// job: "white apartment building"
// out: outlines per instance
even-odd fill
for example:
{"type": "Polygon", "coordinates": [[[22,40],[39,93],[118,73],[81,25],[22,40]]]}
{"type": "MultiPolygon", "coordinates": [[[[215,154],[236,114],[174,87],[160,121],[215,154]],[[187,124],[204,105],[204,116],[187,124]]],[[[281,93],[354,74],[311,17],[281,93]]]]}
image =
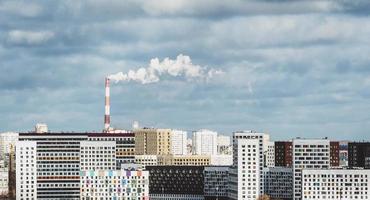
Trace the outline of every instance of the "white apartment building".
{"type": "Polygon", "coordinates": [[[292,168],[284,167],[271,167],[269,168],[264,168],[263,172],[264,174],[264,193],[268,195],[270,198],[275,199],[292,199],[293,197],[293,170],[292,168]]]}
{"type": "Polygon", "coordinates": [[[186,155],[187,153],[187,133],[186,131],[176,130],[172,130],[171,133],[171,146],[172,144],[171,151],[172,155],[186,155]]]}
{"type": "Polygon", "coordinates": [[[228,155],[223,154],[219,155],[211,155],[210,158],[210,165],[217,166],[231,166],[233,163],[233,157],[232,155],[228,155]]]}
{"type": "Polygon", "coordinates": [[[273,142],[268,142],[267,145],[267,149],[264,153],[265,165],[265,167],[275,167],[275,143],[273,142]]]}
{"type": "Polygon", "coordinates": [[[17,140],[18,142],[18,133],[12,132],[3,132],[5,133],[0,133],[0,159],[4,160],[4,166],[7,167],[8,165],[9,159],[9,155],[11,151],[15,151],[15,144],[17,140]]]}
{"type": "Polygon", "coordinates": [[[36,178],[37,176],[36,143],[35,141],[20,141],[16,143],[16,164],[17,168],[16,173],[16,200],[37,200],[37,182],[36,178]]]}
{"type": "Polygon", "coordinates": [[[232,148],[231,137],[229,136],[222,135],[218,135],[217,140],[217,150],[218,154],[229,155],[233,154],[232,153],[232,148]]]}
{"type": "Polygon", "coordinates": [[[255,200],[260,196],[264,194],[264,185],[263,172],[264,160],[263,156],[264,150],[264,144],[268,141],[269,135],[262,133],[258,133],[251,131],[243,131],[241,132],[235,132],[233,135],[233,164],[230,170],[230,188],[229,196],[231,199],[246,200],[255,200]]]}
{"type": "Polygon", "coordinates": [[[80,178],[81,183],[80,184],[81,188],[80,197],[81,200],[110,199],[116,200],[131,199],[136,199],[149,200],[149,172],[140,170],[126,170],[89,170],[80,172],[81,180],[80,178]]]}
{"type": "Polygon", "coordinates": [[[9,174],[8,167],[5,167],[4,164],[4,160],[1,160],[0,163],[0,198],[8,195],[8,188],[9,174]]]}
{"type": "Polygon", "coordinates": [[[293,181],[294,179],[293,186],[294,190],[293,192],[294,196],[294,200],[302,200],[302,190],[301,192],[302,184],[301,175],[302,169],[326,169],[330,167],[330,141],[326,139],[294,139],[292,144],[293,148],[293,181]]]}
{"type": "Polygon", "coordinates": [[[114,141],[81,141],[80,144],[80,150],[81,148],[80,155],[80,166],[81,170],[115,170],[116,168],[116,142],[114,141]]]}
{"type": "Polygon", "coordinates": [[[302,200],[320,199],[331,200],[348,200],[359,199],[366,200],[370,199],[370,170],[356,169],[302,169],[302,200]]]}
{"type": "Polygon", "coordinates": [[[201,130],[193,132],[192,143],[192,154],[195,155],[216,155],[217,153],[217,132],[212,131],[204,129],[201,130]]]}

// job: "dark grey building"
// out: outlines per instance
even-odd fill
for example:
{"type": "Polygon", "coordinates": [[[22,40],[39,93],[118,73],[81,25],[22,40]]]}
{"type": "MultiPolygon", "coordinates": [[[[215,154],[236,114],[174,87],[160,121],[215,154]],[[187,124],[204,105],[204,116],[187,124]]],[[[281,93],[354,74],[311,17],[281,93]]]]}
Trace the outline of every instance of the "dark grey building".
{"type": "Polygon", "coordinates": [[[203,172],[204,170],[204,166],[147,166],[146,168],[149,172],[149,189],[150,199],[192,199],[197,200],[204,199],[204,176],[203,172]]]}
{"type": "Polygon", "coordinates": [[[348,164],[350,168],[358,167],[370,169],[370,142],[351,142],[349,143],[348,144],[348,164]]]}

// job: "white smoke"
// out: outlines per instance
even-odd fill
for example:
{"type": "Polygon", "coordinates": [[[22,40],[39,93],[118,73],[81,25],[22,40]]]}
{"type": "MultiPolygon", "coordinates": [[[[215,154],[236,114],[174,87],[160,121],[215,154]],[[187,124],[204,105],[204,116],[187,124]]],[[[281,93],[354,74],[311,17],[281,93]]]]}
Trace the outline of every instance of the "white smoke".
{"type": "Polygon", "coordinates": [[[126,73],[121,72],[108,76],[109,79],[116,82],[123,81],[134,81],[139,82],[143,84],[147,84],[154,83],[160,81],[161,76],[166,75],[177,77],[185,77],[187,80],[196,79],[202,80],[203,79],[209,80],[215,76],[223,73],[223,71],[216,69],[209,69],[193,64],[189,56],[183,55],[181,54],[177,56],[176,60],[172,60],[166,57],[161,63],[158,58],[151,59],[149,66],[146,68],[140,68],[136,71],[130,70],[126,73]]]}

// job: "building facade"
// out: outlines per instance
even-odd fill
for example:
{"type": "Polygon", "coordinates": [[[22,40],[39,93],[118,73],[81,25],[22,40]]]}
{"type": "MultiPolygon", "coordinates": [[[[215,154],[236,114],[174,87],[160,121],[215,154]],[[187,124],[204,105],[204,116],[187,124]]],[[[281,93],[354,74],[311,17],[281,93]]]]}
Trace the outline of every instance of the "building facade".
{"type": "Polygon", "coordinates": [[[192,154],[195,155],[216,155],[217,153],[217,132],[212,131],[203,129],[198,131],[193,132],[192,139],[192,154]]]}
{"type": "Polygon", "coordinates": [[[158,165],[164,165],[183,166],[206,166],[211,164],[211,160],[210,156],[202,155],[194,155],[178,156],[174,156],[170,155],[168,156],[158,156],[158,165]]]}
{"type": "Polygon", "coordinates": [[[329,140],[323,139],[294,139],[293,142],[293,188],[294,200],[302,200],[302,190],[301,192],[302,184],[302,169],[328,169],[330,166],[330,144],[329,140]]]}
{"type": "Polygon", "coordinates": [[[123,170],[84,170],[80,172],[81,176],[80,182],[81,188],[80,199],[83,200],[108,199],[113,199],[117,200],[124,199],[136,199],[149,200],[149,172],[140,170],[123,170]]]}
{"type": "Polygon", "coordinates": [[[204,167],[204,196],[205,200],[227,200],[228,198],[229,173],[229,166],[206,166],[208,167],[204,167]]]}
{"type": "Polygon", "coordinates": [[[171,129],[158,129],[148,128],[144,128],[142,129],[136,129],[134,130],[135,138],[135,154],[138,155],[170,155],[171,153],[171,129]]]}
{"type": "Polygon", "coordinates": [[[171,133],[171,154],[174,155],[187,155],[187,133],[186,131],[176,130],[172,130],[171,133]]]}
{"type": "Polygon", "coordinates": [[[292,142],[290,141],[276,141],[275,144],[275,166],[278,167],[292,167],[292,160],[293,156],[292,149],[292,142]]]}
{"type": "Polygon", "coordinates": [[[349,142],[348,145],[348,164],[350,168],[360,167],[363,168],[369,168],[370,170],[370,166],[367,166],[365,161],[368,160],[370,160],[370,142],[349,142]]]}
{"type": "Polygon", "coordinates": [[[136,161],[131,156],[134,146],[133,139],[134,137],[132,133],[118,133],[114,134],[106,133],[51,133],[19,133],[19,140],[16,145],[16,165],[17,171],[16,181],[17,199],[80,199],[80,171],[93,170],[118,170],[123,163],[136,161]]]}
{"type": "Polygon", "coordinates": [[[231,168],[229,173],[230,177],[229,188],[229,199],[248,200],[254,200],[264,194],[264,185],[263,172],[264,160],[263,155],[265,147],[264,146],[269,137],[267,134],[262,133],[258,133],[251,131],[244,131],[240,132],[233,132],[233,164],[231,168]]]}
{"type": "Polygon", "coordinates": [[[229,136],[222,135],[218,135],[217,140],[217,153],[220,155],[231,155],[232,153],[232,146],[231,137],[229,136]]]}
{"type": "Polygon", "coordinates": [[[365,199],[370,199],[370,170],[352,169],[302,169],[302,200],[320,199],[333,200],[342,200],[365,199]]]}
{"type": "Polygon", "coordinates": [[[340,148],[339,143],[338,141],[330,141],[330,166],[333,167],[339,167],[340,162],[339,153],[340,148]]]}
{"type": "Polygon", "coordinates": [[[267,146],[267,150],[265,150],[264,155],[264,159],[265,167],[274,167],[275,165],[275,146],[274,142],[268,142],[267,146]]]}
{"type": "Polygon", "coordinates": [[[149,172],[149,189],[150,199],[156,199],[160,200],[165,199],[191,199],[198,200],[204,199],[204,173],[203,175],[204,167],[202,166],[147,166],[146,168],[149,172]]]}
{"type": "Polygon", "coordinates": [[[264,176],[264,194],[268,195],[271,199],[291,200],[293,197],[293,169],[288,167],[273,167],[271,168],[264,168],[263,172],[264,176]]]}

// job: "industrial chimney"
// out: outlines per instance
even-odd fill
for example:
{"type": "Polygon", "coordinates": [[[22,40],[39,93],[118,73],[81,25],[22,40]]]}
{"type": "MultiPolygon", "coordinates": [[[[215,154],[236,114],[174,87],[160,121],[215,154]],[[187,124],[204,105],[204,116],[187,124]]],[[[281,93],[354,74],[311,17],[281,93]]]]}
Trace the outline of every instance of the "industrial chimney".
{"type": "Polygon", "coordinates": [[[105,80],[105,108],[104,125],[104,130],[108,132],[110,127],[110,81],[108,77],[106,77],[105,80]]]}

